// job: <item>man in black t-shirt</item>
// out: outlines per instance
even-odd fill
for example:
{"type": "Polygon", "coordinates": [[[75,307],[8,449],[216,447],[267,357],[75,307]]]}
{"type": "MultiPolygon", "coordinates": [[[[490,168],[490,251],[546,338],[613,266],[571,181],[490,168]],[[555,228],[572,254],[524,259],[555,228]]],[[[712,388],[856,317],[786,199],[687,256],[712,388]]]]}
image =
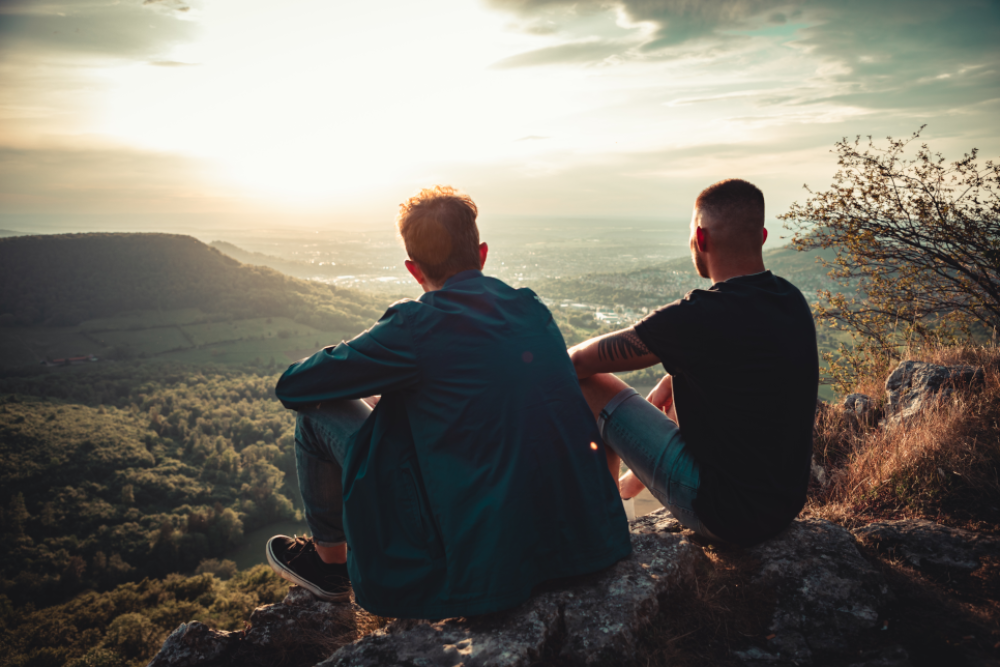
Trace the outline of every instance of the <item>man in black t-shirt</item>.
{"type": "Polygon", "coordinates": [[[656,310],[634,326],[584,342],[570,351],[581,385],[607,446],[609,467],[616,477],[621,456],[630,469],[619,481],[622,498],[634,497],[645,486],[685,525],[709,538],[749,546],[783,530],[804,506],[808,484],[818,380],[816,335],[810,308],[797,287],[765,270],[761,247],[768,236],[764,225],[764,199],[760,190],[746,181],[731,179],[711,185],[697,197],[691,223],[691,252],[698,274],[713,281],[710,288],[693,290],[681,299],[656,310]],[[667,374],[645,400],[612,373],[649,367],[661,362],[667,374]]]}

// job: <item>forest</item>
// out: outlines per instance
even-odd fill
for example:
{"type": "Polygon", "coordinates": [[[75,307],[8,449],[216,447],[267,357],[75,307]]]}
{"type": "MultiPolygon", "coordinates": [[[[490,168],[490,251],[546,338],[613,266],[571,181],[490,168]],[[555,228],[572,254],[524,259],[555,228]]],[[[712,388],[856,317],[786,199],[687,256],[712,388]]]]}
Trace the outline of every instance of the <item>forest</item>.
{"type": "Polygon", "coordinates": [[[244,531],[297,515],[284,481],[294,474],[292,415],[273,399],[275,376],[250,368],[204,367],[132,362],[94,367],[13,372],[0,379],[0,477],[5,497],[0,526],[7,547],[0,556],[0,606],[8,664],[61,664],[104,645],[104,665],[148,658],[144,652],[115,643],[114,632],[125,632],[118,615],[97,623],[91,614],[116,609],[132,618],[127,631],[160,634],[189,619],[186,615],[215,616],[235,628],[255,605],[283,590],[266,568],[254,574],[239,573],[241,584],[221,583],[236,573],[233,565],[218,558],[241,540],[244,531]],[[38,609],[45,609],[46,623],[72,639],[57,657],[38,635],[38,609]],[[252,589],[266,592],[235,594],[231,588],[253,580],[252,589]],[[216,604],[212,599],[234,595],[239,600],[216,604]],[[232,604],[239,609],[219,611],[219,606],[232,604]]]}
{"type": "Polygon", "coordinates": [[[0,393],[7,395],[0,407],[0,448],[5,464],[0,474],[7,501],[0,518],[11,545],[0,557],[0,587],[15,602],[54,602],[85,588],[107,588],[122,582],[179,571],[193,571],[202,560],[216,556],[237,543],[245,529],[296,516],[292,503],[282,490],[286,473],[294,474],[292,416],[273,399],[274,376],[217,368],[168,367],[135,363],[84,369],[58,378],[50,373],[0,379],[0,393]]]}

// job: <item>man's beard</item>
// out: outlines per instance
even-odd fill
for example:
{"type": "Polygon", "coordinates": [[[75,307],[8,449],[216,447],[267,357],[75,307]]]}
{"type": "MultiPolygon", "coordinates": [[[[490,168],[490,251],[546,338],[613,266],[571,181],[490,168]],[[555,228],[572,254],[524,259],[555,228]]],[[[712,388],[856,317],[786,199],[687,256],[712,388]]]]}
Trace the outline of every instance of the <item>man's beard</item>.
{"type": "Polygon", "coordinates": [[[698,274],[703,278],[709,278],[709,271],[704,257],[700,252],[697,246],[697,242],[695,238],[691,238],[690,245],[692,256],[692,260],[698,274]]]}

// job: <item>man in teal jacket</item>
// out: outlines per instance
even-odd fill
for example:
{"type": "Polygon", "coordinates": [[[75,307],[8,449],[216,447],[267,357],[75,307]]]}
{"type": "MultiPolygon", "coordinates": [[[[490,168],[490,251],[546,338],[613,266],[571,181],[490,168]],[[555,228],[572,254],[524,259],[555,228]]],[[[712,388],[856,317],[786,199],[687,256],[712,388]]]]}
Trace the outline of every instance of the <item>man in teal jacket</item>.
{"type": "Polygon", "coordinates": [[[516,289],[480,273],[489,248],[479,241],[474,202],[448,187],[423,191],[401,206],[398,224],[409,258],[405,264],[425,292],[418,300],[400,300],[368,331],[292,365],[279,380],[275,393],[285,406],[298,411],[296,434],[297,472],[312,538],[273,537],[266,552],[276,573],[326,599],[343,599],[353,587],[357,604],[381,616],[434,619],[490,613],[517,605],[542,581],[597,571],[630,554],[631,547],[625,515],[597,428],[580,390],[561,335],[549,311],[529,289],[516,289]]]}

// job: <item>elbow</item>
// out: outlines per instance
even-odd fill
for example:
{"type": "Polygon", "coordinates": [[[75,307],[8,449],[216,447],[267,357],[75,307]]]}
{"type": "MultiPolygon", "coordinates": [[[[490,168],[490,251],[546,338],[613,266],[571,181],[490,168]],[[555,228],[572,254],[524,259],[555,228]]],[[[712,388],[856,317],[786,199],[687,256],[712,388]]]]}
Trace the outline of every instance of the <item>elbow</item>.
{"type": "Polygon", "coordinates": [[[587,368],[587,366],[584,351],[580,346],[569,349],[569,356],[578,379],[583,379],[588,377],[594,373],[587,368]]]}
{"type": "Polygon", "coordinates": [[[287,408],[293,408],[298,402],[299,394],[302,394],[302,383],[301,378],[296,377],[294,370],[299,364],[298,362],[291,366],[281,375],[276,384],[274,390],[275,397],[287,408]]]}

